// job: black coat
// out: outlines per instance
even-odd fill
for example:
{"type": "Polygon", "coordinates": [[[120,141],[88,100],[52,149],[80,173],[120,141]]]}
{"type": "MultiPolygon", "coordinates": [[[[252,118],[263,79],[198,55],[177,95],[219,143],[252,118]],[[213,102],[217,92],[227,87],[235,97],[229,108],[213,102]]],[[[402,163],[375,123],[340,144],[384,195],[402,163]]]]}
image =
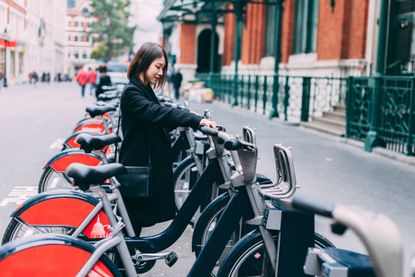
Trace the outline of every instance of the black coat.
{"type": "Polygon", "coordinates": [[[99,79],[99,81],[97,85],[95,93],[96,93],[96,97],[98,98],[98,97],[102,92],[103,94],[103,86],[111,86],[112,84],[111,79],[109,75],[101,75],[99,79]]]}
{"type": "Polygon", "coordinates": [[[123,141],[120,150],[120,163],[131,166],[148,166],[150,162],[151,172],[151,197],[143,199],[132,199],[127,195],[123,195],[126,203],[127,209],[134,225],[150,226],[156,223],[172,219],[175,213],[174,195],[171,150],[171,143],[168,130],[182,126],[198,128],[202,117],[189,112],[160,105],[151,87],[145,85],[135,78],[127,85],[122,94],[121,99],[121,108],[122,118],[121,123],[123,135],[123,141]]]}

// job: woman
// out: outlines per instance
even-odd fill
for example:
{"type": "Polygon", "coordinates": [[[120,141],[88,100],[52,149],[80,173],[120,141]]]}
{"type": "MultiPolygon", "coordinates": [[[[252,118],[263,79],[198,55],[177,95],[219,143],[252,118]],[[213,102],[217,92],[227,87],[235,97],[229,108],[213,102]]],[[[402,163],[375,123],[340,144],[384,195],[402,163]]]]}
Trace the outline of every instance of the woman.
{"type": "Polygon", "coordinates": [[[138,50],[130,64],[127,73],[129,83],[124,90],[121,97],[121,107],[122,119],[121,124],[123,135],[123,140],[120,151],[120,162],[127,166],[151,166],[150,180],[151,188],[151,197],[143,199],[132,199],[127,195],[123,195],[127,208],[135,229],[138,233],[141,226],[150,226],[173,218],[175,213],[171,151],[171,142],[168,130],[180,126],[198,128],[203,125],[215,128],[217,124],[200,116],[187,111],[161,106],[158,101],[152,88],[162,88],[167,78],[167,56],[165,51],[159,44],[147,42],[138,50]]]}
{"type": "Polygon", "coordinates": [[[112,84],[110,76],[107,73],[107,67],[104,65],[100,65],[98,69],[98,70],[100,74],[99,81],[96,87],[95,93],[96,95],[97,100],[98,98],[98,97],[102,92],[103,94],[103,86],[111,86],[112,84]]]}

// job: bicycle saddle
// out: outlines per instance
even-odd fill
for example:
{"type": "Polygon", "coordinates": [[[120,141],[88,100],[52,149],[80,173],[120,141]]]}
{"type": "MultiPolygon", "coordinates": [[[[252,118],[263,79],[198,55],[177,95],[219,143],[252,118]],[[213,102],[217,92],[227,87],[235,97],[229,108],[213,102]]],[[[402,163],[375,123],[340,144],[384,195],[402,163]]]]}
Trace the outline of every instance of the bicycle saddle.
{"type": "Polygon", "coordinates": [[[112,177],[123,174],[127,174],[127,169],[121,164],[117,163],[109,164],[98,166],[87,166],[83,164],[78,163],[74,163],[67,167],[66,174],[71,178],[73,178],[74,184],[84,191],[88,189],[90,185],[95,184],[103,184],[105,180],[112,177]]]}
{"type": "Polygon", "coordinates": [[[76,143],[80,144],[80,149],[84,150],[85,152],[89,153],[94,150],[99,150],[106,146],[117,143],[121,142],[121,138],[118,136],[114,134],[106,135],[92,135],[87,133],[83,133],[79,135],[78,135],[76,139],[76,143]]]}
{"type": "Polygon", "coordinates": [[[111,105],[112,106],[107,105],[109,106],[88,106],[85,110],[91,117],[95,117],[101,115],[102,115],[107,112],[114,111],[117,109],[115,107],[111,105]]]}

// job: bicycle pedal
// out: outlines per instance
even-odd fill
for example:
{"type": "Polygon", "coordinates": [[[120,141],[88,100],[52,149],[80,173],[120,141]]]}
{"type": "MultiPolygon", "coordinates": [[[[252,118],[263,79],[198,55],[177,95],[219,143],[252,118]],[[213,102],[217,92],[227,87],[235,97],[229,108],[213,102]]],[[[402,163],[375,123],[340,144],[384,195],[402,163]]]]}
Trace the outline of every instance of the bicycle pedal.
{"type": "Polygon", "coordinates": [[[165,263],[170,267],[171,267],[178,261],[178,257],[176,253],[173,251],[171,252],[167,255],[165,257],[165,263]]]}

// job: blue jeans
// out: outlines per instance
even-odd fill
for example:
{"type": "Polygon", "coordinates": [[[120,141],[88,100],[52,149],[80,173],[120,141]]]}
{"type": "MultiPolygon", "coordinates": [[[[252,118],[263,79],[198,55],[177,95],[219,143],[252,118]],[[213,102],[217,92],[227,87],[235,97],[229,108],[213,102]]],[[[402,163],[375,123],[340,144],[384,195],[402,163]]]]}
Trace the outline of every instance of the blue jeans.
{"type": "Polygon", "coordinates": [[[84,97],[85,95],[85,89],[86,85],[81,85],[81,96],[84,97]]]}

